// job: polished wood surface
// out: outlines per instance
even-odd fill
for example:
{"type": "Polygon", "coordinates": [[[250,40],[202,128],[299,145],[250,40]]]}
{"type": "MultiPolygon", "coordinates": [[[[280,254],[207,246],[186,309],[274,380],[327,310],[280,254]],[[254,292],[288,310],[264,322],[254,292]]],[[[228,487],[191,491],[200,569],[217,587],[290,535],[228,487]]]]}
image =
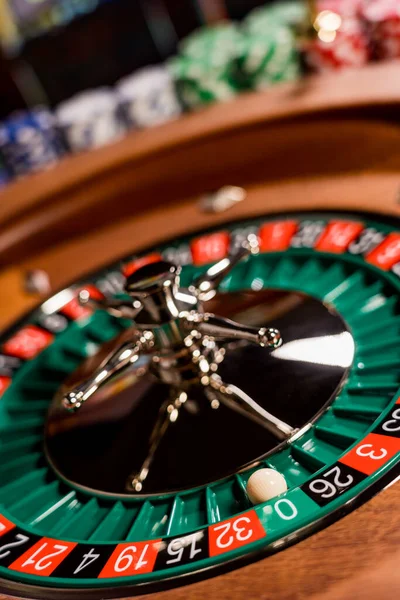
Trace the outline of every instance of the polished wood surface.
{"type": "MultiPolygon", "coordinates": [[[[40,299],[23,292],[23,276],[27,269],[42,268],[48,272],[54,290],[111,260],[167,238],[242,217],[304,209],[359,210],[400,216],[400,123],[394,117],[400,111],[400,64],[387,66],[374,66],[358,74],[350,72],[318,79],[296,86],[283,86],[265,94],[244,97],[232,104],[216,107],[155,130],[134,134],[119,144],[85,155],[69,158],[56,169],[16,183],[3,194],[0,209],[0,247],[2,251],[0,278],[0,328],[5,326],[40,299]],[[198,202],[200,195],[224,184],[240,184],[247,189],[247,199],[228,212],[216,215],[201,213],[198,202]]],[[[396,554],[400,549],[399,484],[394,485],[342,520],[285,551],[226,574],[152,596],[164,600],[232,599],[315,600],[381,600],[398,595],[400,586],[396,554]]]]}
{"type": "Polygon", "coordinates": [[[389,209],[395,216],[400,216],[399,192],[400,188],[400,134],[399,130],[399,155],[393,155],[391,169],[379,168],[379,160],[375,168],[340,175],[305,177],[270,183],[258,183],[246,186],[247,199],[227,212],[218,214],[204,214],[199,209],[199,197],[195,197],[141,214],[72,240],[60,243],[42,252],[28,256],[17,264],[0,272],[0,329],[5,327],[40,301],[40,297],[27,294],[23,291],[24,273],[32,269],[43,269],[48,273],[54,291],[69,284],[73,279],[79,279],[92,270],[119,258],[166,239],[203,228],[215,226],[226,221],[268,213],[277,213],[288,210],[319,209],[365,211],[386,213],[389,209]]]}

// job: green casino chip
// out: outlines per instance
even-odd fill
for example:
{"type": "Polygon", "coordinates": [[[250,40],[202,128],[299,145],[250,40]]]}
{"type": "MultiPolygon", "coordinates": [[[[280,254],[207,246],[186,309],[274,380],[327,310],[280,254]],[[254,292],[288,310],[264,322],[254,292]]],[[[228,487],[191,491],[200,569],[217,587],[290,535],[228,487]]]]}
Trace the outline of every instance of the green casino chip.
{"type": "Polygon", "coordinates": [[[169,62],[169,66],[176,85],[176,89],[181,102],[188,109],[196,108],[217,101],[225,101],[233,98],[241,87],[241,74],[237,71],[239,58],[242,52],[243,42],[243,35],[234,24],[223,23],[217,26],[199,29],[185,39],[180,46],[180,55],[169,62]]]}
{"type": "Polygon", "coordinates": [[[197,60],[183,56],[179,56],[170,60],[168,65],[174,81],[178,97],[183,106],[187,109],[195,109],[208,104],[219,101],[220,102],[229,100],[235,96],[237,92],[237,85],[232,70],[232,65],[216,64],[212,60],[197,60]]]}
{"type": "Polygon", "coordinates": [[[188,109],[194,109],[215,102],[225,101],[234,97],[238,91],[268,87],[275,83],[295,80],[300,74],[300,65],[294,34],[288,26],[271,18],[259,31],[253,33],[244,28],[240,30],[234,25],[225,23],[214,27],[199,29],[183,41],[180,46],[181,54],[170,61],[169,66],[175,82],[177,93],[181,103],[188,109]]]}
{"type": "Polygon", "coordinates": [[[242,53],[238,63],[243,79],[251,89],[258,89],[267,87],[275,83],[296,80],[301,74],[300,58],[296,43],[295,28],[299,27],[306,18],[307,12],[303,2],[289,1],[276,3],[270,6],[264,6],[253,10],[243,22],[244,41],[242,43],[242,53]]]}
{"type": "Polygon", "coordinates": [[[238,70],[241,74],[242,80],[249,88],[258,89],[269,86],[275,83],[296,80],[301,74],[299,56],[296,48],[294,35],[288,27],[280,25],[277,29],[271,28],[263,35],[249,35],[242,41],[242,53],[238,60],[238,70]]]}

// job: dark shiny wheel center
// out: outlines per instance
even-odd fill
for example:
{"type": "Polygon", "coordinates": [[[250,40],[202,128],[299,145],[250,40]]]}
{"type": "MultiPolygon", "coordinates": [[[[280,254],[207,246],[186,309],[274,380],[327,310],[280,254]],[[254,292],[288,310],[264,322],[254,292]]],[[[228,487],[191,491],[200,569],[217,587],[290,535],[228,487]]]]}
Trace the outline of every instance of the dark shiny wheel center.
{"type": "MultiPolygon", "coordinates": [[[[353,339],[344,322],[337,313],[319,301],[303,294],[270,290],[218,294],[205,308],[248,325],[278,326],[284,342],[281,347],[271,352],[245,342],[233,342],[227,345],[226,357],[219,370],[223,380],[241,388],[265,409],[297,429],[302,428],[317,416],[338,392],[352,363],[354,351],[353,339]]],[[[79,416],[60,410],[58,398],[54,401],[48,416],[45,441],[47,458],[60,476],[76,485],[104,493],[125,494],[127,477],[140,467],[147,452],[149,435],[160,408],[168,396],[168,387],[149,375],[137,380],[134,369],[106,386],[94,396],[93,401],[82,408],[79,416]]],[[[162,493],[199,486],[229,475],[273,452],[279,443],[273,435],[248,418],[222,405],[215,411],[205,396],[197,391],[188,397],[176,421],[169,428],[162,442],[147,480],[145,490],[147,494],[162,493]]],[[[77,381],[109,352],[113,344],[109,344],[69,379],[77,381]]]]}

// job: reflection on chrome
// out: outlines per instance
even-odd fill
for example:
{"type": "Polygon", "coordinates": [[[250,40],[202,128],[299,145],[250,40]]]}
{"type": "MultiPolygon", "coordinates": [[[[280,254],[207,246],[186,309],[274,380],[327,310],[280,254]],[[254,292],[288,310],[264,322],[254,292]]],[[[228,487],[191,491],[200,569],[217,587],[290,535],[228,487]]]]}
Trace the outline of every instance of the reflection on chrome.
{"type": "Polygon", "coordinates": [[[341,334],[295,340],[287,343],[272,352],[272,356],[279,359],[286,360],[290,360],[343,368],[350,367],[354,359],[355,347],[354,341],[352,336],[348,331],[341,334]]]}

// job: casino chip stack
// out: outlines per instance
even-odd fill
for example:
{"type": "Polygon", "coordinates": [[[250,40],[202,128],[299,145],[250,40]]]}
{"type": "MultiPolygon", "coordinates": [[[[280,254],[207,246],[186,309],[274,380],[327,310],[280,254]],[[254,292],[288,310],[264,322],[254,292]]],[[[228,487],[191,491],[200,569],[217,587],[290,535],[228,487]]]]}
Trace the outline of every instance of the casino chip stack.
{"type": "Polygon", "coordinates": [[[319,14],[314,25],[318,34],[316,38],[304,42],[303,49],[307,64],[313,71],[323,72],[350,67],[361,67],[368,63],[371,57],[371,49],[370,40],[360,16],[360,0],[322,0],[318,5],[319,14]]]}
{"type": "Polygon", "coordinates": [[[252,11],[243,23],[243,30],[246,34],[242,46],[242,51],[238,63],[244,80],[249,88],[256,89],[267,87],[275,83],[296,80],[301,74],[299,55],[297,50],[294,29],[301,21],[305,14],[304,7],[301,3],[289,2],[281,5],[275,4],[271,6],[259,8],[252,11]]]}
{"type": "Polygon", "coordinates": [[[240,82],[238,78],[236,61],[240,53],[242,36],[235,24],[223,23],[216,26],[202,28],[193,33],[180,44],[180,55],[170,60],[168,66],[174,80],[179,99],[186,109],[194,109],[213,102],[229,100],[235,96],[240,86],[240,82]]]}
{"type": "Polygon", "coordinates": [[[64,152],[63,145],[57,129],[54,115],[45,108],[39,107],[28,111],[15,113],[0,125],[0,152],[4,160],[7,170],[14,176],[20,176],[50,166],[58,161],[64,152]]]}
{"type": "Polygon", "coordinates": [[[177,118],[181,113],[181,107],[176,94],[171,74],[165,66],[155,66],[143,69],[121,80],[117,85],[117,93],[119,98],[121,113],[128,127],[135,127],[144,128],[159,124],[177,118]]]}
{"type": "Polygon", "coordinates": [[[379,59],[391,59],[400,57],[400,0],[371,0],[362,8],[362,14],[367,24],[372,39],[375,56],[379,59]]]}
{"type": "Polygon", "coordinates": [[[119,116],[117,95],[114,91],[107,88],[99,88],[95,90],[85,91],[62,103],[57,108],[56,113],[59,126],[63,133],[71,152],[77,152],[102,146],[118,139],[123,135],[125,128],[119,116]]]}

